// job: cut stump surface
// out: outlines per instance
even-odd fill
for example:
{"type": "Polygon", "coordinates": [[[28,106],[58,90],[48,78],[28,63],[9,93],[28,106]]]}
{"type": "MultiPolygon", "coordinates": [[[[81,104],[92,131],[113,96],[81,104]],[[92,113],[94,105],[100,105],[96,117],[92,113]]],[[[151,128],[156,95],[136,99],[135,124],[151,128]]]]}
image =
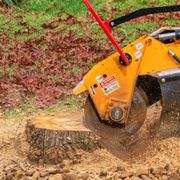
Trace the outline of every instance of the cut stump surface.
{"type": "Polygon", "coordinates": [[[26,133],[28,143],[30,144],[28,155],[29,159],[33,161],[41,161],[49,163],[58,163],[67,158],[72,159],[77,156],[79,150],[84,150],[90,152],[94,151],[95,149],[100,148],[99,137],[98,137],[84,126],[82,122],[83,114],[79,112],[63,112],[55,115],[51,115],[47,116],[37,117],[29,120],[27,124],[25,133],[26,133]]]}

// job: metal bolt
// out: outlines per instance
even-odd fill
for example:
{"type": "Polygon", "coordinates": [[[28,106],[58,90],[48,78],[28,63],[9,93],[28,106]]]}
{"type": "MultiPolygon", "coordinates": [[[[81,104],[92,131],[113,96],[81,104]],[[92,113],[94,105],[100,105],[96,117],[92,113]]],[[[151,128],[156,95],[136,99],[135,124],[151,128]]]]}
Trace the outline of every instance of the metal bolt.
{"type": "Polygon", "coordinates": [[[112,107],[113,105],[113,103],[109,103],[109,106],[112,107]]]}
{"type": "Polygon", "coordinates": [[[165,77],[164,79],[163,77],[161,80],[162,83],[165,83],[166,81],[165,77]]]}
{"type": "Polygon", "coordinates": [[[110,25],[113,26],[116,24],[113,22],[111,22],[110,25]]]}

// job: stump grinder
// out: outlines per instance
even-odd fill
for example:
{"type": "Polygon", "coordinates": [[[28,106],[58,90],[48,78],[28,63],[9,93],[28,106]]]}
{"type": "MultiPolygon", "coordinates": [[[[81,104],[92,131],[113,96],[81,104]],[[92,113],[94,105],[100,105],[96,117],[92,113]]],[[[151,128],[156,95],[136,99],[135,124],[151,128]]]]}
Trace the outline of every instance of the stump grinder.
{"type": "Polygon", "coordinates": [[[86,101],[84,111],[85,115],[84,122],[87,127],[98,135],[105,138],[122,137],[130,136],[136,133],[143,124],[146,118],[147,107],[157,102],[161,102],[162,108],[162,118],[166,118],[168,120],[171,118],[176,118],[178,123],[180,122],[180,27],[163,27],[154,32],[149,35],[145,35],[128,45],[122,49],[112,35],[112,29],[122,23],[126,22],[135,18],[151,14],[174,12],[180,11],[180,5],[157,7],[141,9],[129,14],[114,20],[103,21],[93,8],[91,4],[88,0],[84,0],[84,2],[109,39],[118,51],[96,65],[85,75],[83,79],[74,89],[74,94],[78,95],[88,90],[89,95],[86,101]]]}

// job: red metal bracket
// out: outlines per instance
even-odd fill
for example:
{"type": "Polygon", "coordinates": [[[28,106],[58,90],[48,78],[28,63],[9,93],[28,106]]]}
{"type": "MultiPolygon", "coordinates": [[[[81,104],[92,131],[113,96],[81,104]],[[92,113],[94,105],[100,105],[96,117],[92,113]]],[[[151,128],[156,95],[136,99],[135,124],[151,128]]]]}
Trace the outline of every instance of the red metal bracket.
{"type": "Polygon", "coordinates": [[[130,63],[129,61],[123,52],[121,48],[117,42],[114,38],[111,33],[112,29],[112,27],[110,27],[108,21],[107,22],[103,22],[99,15],[97,13],[93,8],[90,2],[88,1],[90,0],[83,0],[85,4],[89,10],[95,18],[98,23],[101,27],[109,39],[115,47],[119,53],[123,60],[126,65],[129,65],[130,63]]]}

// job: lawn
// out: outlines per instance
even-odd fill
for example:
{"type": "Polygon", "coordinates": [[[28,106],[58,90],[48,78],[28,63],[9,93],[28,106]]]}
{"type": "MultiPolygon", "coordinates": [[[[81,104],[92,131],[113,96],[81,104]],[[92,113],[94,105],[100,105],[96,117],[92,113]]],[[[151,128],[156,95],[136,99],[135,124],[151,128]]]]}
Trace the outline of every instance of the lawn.
{"type": "MultiPolygon", "coordinates": [[[[100,29],[96,24],[86,18],[89,13],[87,9],[81,0],[65,0],[67,1],[59,0],[22,0],[18,7],[14,7],[10,10],[0,14],[0,23],[1,31],[8,33],[12,39],[16,38],[22,42],[29,39],[33,39],[41,36],[48,31],[54,31],[58,29],[66,28],[66,31],[72,30],[76,31],[77,34],[82,36],[86,33],[83,28],[83,24],[89,25],[91,29],[90,33],[98,40],[102,38],[104,40],[105,36],[103,36],[100,29]],[[71,27],[66,24],[66,20],[72,15],[76,22],[71,27]],[[52,30],[43,27],[43,25],[53,22],[55,22],[52,30]]],[[[108,0],[104,2],[100,0],[91,0],[93,5],[101,16],[105,19],[109,18],[112,19],[119,17],[140,8],[144,8],[153,6],[172,5],[177,4],[179,0],[162,0],[158,1],[154,0],[149,1],[141,0],[134,0],[136,1],[128,0],[119,1],[113,0],[108,0]]],[[[179,24],[178,19],[174,20],[171,18],[166,17],[166,21],[159,23],[158,19],[152,22],[134,23],[126,23],[118,27],[119,31],[117,31],[126,36],[126,44],[131,41],[138,37],[139,33],[144,32],[150,32],[154,29],[164,25],[175,25],[179,24]]],[[[117,37],[121,39],[121,36],[117,37]]]]}

